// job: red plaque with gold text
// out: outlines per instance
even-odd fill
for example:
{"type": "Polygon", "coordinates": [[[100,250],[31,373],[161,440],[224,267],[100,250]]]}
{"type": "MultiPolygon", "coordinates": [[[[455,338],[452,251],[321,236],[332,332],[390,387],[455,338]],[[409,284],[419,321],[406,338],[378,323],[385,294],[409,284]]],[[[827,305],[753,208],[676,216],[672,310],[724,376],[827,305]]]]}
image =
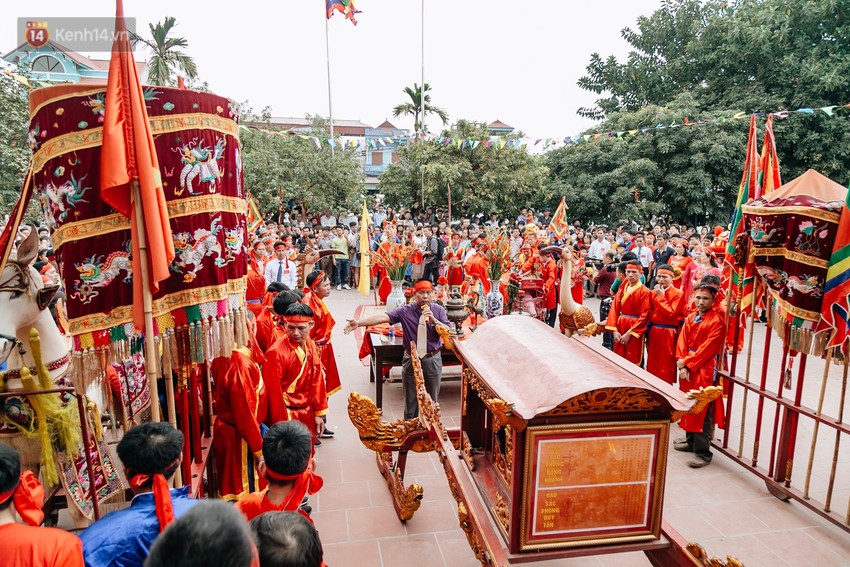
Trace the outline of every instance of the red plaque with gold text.
{"type": "Polygon", "coordinates": [[[521,533],[521,550],[649,540],[659,538],[666,459],[658,459],[659,453],[666,455],[669,422],[642,421],[529,427],[527,438],[523,496],[524,500],[521,533]]]}

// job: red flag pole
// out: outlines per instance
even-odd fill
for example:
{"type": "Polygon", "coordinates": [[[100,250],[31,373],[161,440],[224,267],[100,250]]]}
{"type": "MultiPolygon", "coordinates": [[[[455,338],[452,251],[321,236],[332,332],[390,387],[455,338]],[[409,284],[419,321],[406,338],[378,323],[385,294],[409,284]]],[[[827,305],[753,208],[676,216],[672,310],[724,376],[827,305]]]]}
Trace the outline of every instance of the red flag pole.
{"type": "MultiPolygon", "coordinates": [[[[153,322],[152,294],[150,290],[150,281],[147,240],[145,230],[137,230],[139,248],[142,288],[145,342],[145,370],[152,401],[151,406],[151,420],[155,422],[161,421],[161,414],[157,381],[158,377],[158,359],[154,335],[153,322]]],[[[132,179],[132,198],[137,222],[144,226],[143,220],[144,214],[141,202],[141,193],[138,179],[132,179]]],[[[169,422],[175,419],[174,408],[173,387],[172,385],[171,397],[167,396],[169,422]]],[[[165,377],[167,385],[171,383],[170,377],[165,377]]]]}

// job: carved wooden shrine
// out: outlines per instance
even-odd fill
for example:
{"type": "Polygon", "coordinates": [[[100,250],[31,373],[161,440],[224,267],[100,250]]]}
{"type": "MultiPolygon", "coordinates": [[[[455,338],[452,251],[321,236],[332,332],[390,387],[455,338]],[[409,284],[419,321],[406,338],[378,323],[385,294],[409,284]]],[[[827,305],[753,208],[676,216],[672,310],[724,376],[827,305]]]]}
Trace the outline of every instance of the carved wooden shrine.
{"type": "MultiPolygon", "coordinates": [[[[453,347],[463,364],[460,430],[445,430],[438,405],[426,393],[418,358],[413,356],[421,417],[387,424],[370,399],[352,392],[348,411],[365,445],[377,452],[379,468],[387,480],[399,518],[405,520],[413,516],[423,497],[422,486],[402,483],[407,453],[437,450],[457,505],[460,524],[477,559],[484,565],[504,565],[577,556],[643,550],[654,565],[725,565],[721,560],[709,559],[697,544],[687,544],[662,518],[670,423],[687,413],[698,412],[721,394],[718,388],[685,394],[588,340],[568,338],[531,317],[509,316],[490,319],[466,340],[453,340],[453,347]]],[[[740,565],[730,557],[728,565],[740,565]]]]}

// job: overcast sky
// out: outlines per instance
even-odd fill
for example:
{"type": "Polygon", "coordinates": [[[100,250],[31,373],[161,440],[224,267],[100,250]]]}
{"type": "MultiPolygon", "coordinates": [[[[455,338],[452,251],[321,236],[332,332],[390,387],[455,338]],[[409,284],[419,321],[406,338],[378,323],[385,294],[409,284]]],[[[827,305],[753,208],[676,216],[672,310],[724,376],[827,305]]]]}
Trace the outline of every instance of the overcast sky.
{"type": "MultiPolygon", "coordinates": [[[[575,113],[578,107],[592,105],[596,95],[581,90],[576,84],[593,52],[622,58],[628,51],[619,31],[660,7],[660,0],[487,0],[425,0],[425,81],[432,86],[432,103],[447,110],[452,121],[458,118],[486,121],[499,119],[535,138],[572,136],[593,125],[575,113]]],[[[328,115],[328,92],[325,41],[324,0],[179,2],[159,0],[124,0],[125,14],[136,18],[137,31],[148,36],[148,24],[173,15],[177,20],[176,34],[187,39],[201,76],[215,93],[242,101],[248,100],[255,111],[270,105],[274,116],[328,115]]],[[[412,119],[392,119],[392,108],[406,99],[403,88],[421,80],[421,0],[357,0],[359,26],[354,26],[337,14],[328,22],[334,118],[357,119],[375,127],[387,117],[399,127],[412,128],[412,119]]],[[[5,21],[0,28],[0,51],[7,53],[21,42],[16,32],[17,17],[114,16],[115,0],[90,0],[82,4],[65,0],[39,0],[31,10],[23,1],[4,5],[5,21]]],[[[431,131],[439,131],[439,119],[428,120],[431,131]]],[[[96,58],[108,58],[108,54],[85,53],[96,58]]],[[[137,53],[137,59],[148,59],[145,53],[137,53]]]]}

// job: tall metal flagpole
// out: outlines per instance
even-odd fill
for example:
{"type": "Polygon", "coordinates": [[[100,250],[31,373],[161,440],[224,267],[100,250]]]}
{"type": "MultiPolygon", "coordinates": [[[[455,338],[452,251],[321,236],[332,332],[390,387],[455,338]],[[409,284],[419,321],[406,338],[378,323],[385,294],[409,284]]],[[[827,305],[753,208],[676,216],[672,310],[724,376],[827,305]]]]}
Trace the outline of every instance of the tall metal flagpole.
{"type": "MultiPolygon", "coordinates": [[[[424,64],[424,51],[425,47],[424,28],[425,0],[421,0],[421,74],[420,97],[420,120],[419,129],[424,135],[425,108],[424,110],[425,101],[424,64]]],[[[424,167],[420,167],[421,177],[421,204],[424,209],[425,203],[425,172],[424,167]]],[[[420,133],[417,131],[417,138],[421,143],[420,133]]]]}
{"type": "Polygon", "coordinates": [[[325,8],[324,13],[326,37],[326,52],[327,74],[328,95],[329,111],[330,134],[332,155],[334,155],[334,128],[331,83],[331,74],[329,48],[329,29],[327,8],[325,8]]]}

